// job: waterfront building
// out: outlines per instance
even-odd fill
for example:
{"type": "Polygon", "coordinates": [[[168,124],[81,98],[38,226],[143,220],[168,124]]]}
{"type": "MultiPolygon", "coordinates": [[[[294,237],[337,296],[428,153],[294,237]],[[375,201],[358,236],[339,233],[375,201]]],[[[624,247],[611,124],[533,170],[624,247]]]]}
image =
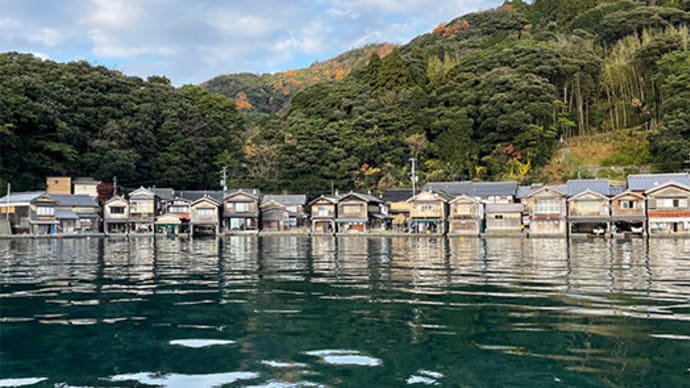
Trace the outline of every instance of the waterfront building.
{"type": "Polygon", "coordinates": [[[332,234],[336,232],[337,206],[338,198],[329,196],[322,195],[309,203],[311,219],[311,232],[315,234],[332,234]]]}
{"type": "Polygon", "coordinates": [[[567,204],[568,209],[567,213],[568,231],[570,235],[587,234],[608,235],[611,230],[610,192],[610,184],[608,180],[596,179],[586,179],[584,180],[568,180],[566,187],[566,193],[568,197],[567,204]]]}
{"type": "Polygon", "coordinates": [[[614,196],[611,200],[612,232],[619,233],[646,234],[646,202],[644,196],[629,190],[623,192],[614,196]]]}
{"type": "Polygon", "coordinates": [[[225,232],[258,232],[259,222],[259,204],[260,192],[255,189],[238,189],[226,195],[223,200],[223,227],[225,232]]]}
{"type": "Polygon", "coordinates": [[[262,230],[268,230],[279,231],[291,229],[301,228],[307,225],[308,220],[304,208],[306,201],[306,195],[276,195],[272,194],[263,196],[261,208],[262,230]]]}
{"type": "Polygon", "coordinates": [[[55,210],[57,202],[43,191],[36,192],[23,192],[13,193],[0,199],[0,216],[5,217],[9,217],[10,231],[14,234],[26,234],[37,235],[54,234],[58,232],[59,221],[56,219],[55,210]]]}
{"type": "Polygon", "coordinates": [[[410,209],[407,200],[411,198],[413,194],[411,189],[388,189],[382,193],[381,198],[388,209],[389,215],[393,218],[391,219],[392,225],[392,229],[398,232],[407,232],[409,225],[409,221],[410,209]]]}
{"type": "Polygon", "coordinates": [[[448,235],[459,236],[477,236],[484,231],[484,204],[478,199],[463,194],[456,197],[450,201],[450,208],[448,220],[449,226],[448,235]]]}
{"type": "Polygon", "coordinates": [[[128,234],[130,230],[129,217],[129,202],[123,198],[116,195],[105,202],[103,209],[103,230],[106,235],[119,234],[128,234]]]}
{"type": "Polygon", "coordinates": [[[98,186],[102,183],[90,177],[78,177],[73,180],[73,187],[72,194],[77,195],[86,195],[90,197],[95,200],[98,198],[98,186]]]}
{"type": "Polygon", "coordinates": [[[423,191],[408,200],[409,208],[409,229],[411,233],[444,235],[447,231],[446,227],[448,212],[448,203],[451,197],[444,193],[423,191]]]}
{"type": "Polygon", "coordinates": [[[129,213],[130,233],[154,233],[155,218],[158,213],[159,201],[155,193],[150,190],[143,187],[140,187],[129,194],[129,213]]]}
{"type": "Polygon", "coordinates": [[[71,177],[46,177],[46,194],[63,194],[65,195],[72,194],[72,188],[71,177]]]}
{"type": "Polygon", "coordinates": [[[56,200],[56,218],[60,222],[59,227],[59,232],[68,234],[75,233],[99,233],[101,217],[99,215],[100,209],[99,205],[92,196],[85,194],[73,195],[53,194],[49,196],[56,200]]]}
{"type": "Polygon", "coordinates": [[[388,229],[389,222],[391,218],[388,214],[384,202],[380,199],[368,194],[351,192],[339,198],[337,204],[337,213],[336,224],[338,233],[363,233],[374,229],[384,230],[388,229]]]}
{"type": "Polygon", "coordinates": [[[521,233],[523,228],[522,219],[525,206],[521,203],[487,203],[484,208],[485,220],[484,233],[490,234],[491,233],[505,234],[516,233],[521,233]]]}
{"type": "Polygon", "coordinates": [[[564,187],[545,186],[532,192],[527,198],[527,203],[529,215],[529,231],[530,235],[558,236],[566,236],[567,232],[566,221],[566,196],[564,187]]]}
{"type": "Polygon", "coordinates": [[[209,196],[205,196],[195,201],[191,204],[191,212],[190,233],[192,236],[203,235],[215,235],[220,233],[220,212],[221,202],[209,196]]]}
{"type": "Polygon", "coordinates": [[[666,183],[649,189],[645,193],[647,200],[648,233],[650,236],[657,235],[690,235],[690,186],[678,183],[674,181],[670,181],[666,183]]]}

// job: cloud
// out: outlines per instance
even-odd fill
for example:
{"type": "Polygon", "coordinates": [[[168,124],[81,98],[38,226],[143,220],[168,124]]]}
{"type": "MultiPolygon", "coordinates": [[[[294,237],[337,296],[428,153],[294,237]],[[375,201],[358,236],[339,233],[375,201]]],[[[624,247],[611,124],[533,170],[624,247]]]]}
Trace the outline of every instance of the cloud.
{"type": "Polygon", "coordinates": [[[377,42],[405,43],[416,35],[429,31],[439,24],[466,13],[499,5],[502,0],[302,0],[286,1],[270,0],[198,1],[176,0],[65,0],[58,2],[35,0],[14,1],[0,0],[3,14],[0,18],[0,51],[17,51],[39,53],[43,56],[63,61],[86,59],[117,68],[126,73],[145,77],[152,74],[167,75],[175,84],[200,83],[219,74],[237,72],[270,72],[306,66],[315,61],[330,58],[346,50],[377,42]]]}

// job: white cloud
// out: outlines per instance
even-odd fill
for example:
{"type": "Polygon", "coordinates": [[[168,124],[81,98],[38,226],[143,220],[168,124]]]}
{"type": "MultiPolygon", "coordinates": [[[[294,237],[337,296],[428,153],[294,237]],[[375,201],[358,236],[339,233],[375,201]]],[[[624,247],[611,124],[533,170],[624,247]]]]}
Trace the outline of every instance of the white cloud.
{"type": "Polygon", "coordinates": [[[349,49],[376,42],[404,43],[418,34],[429,31],[439,24],[471,11],[498,5],[502,0],[299,0],[289,1],[267,0],[199,1],[179,0],[89,0],[64,0],[56,3],[39,0],[3,3],[3,14],[0,18],[0,51],[24,51],[67,60],[90,59],[100,63],[116,63],[120,71],[145,77],[151,74],[167,75],[176,84],[202,82],[218,74],[236,72],[264,72],[305,66],[317,60],[323,60],[349,49]]]}

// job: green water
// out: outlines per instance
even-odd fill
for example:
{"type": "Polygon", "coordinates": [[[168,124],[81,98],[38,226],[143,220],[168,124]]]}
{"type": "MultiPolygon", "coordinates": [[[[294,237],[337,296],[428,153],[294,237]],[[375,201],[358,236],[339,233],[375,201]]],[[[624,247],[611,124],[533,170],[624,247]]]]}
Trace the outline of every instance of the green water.
{"type": "Polygon", "coordinates": [[[573,241],[541,239],[460,239],[249,237],[231,237],[223,239],[175,240],[141,238],[128,240],[36,240],[0,241],[0,386],[35,383],[39,386],[130,386],[147,384],[169,386],[422,386],[431,385],[476,387],[511,386],[689,386],[690,373],[690,240],[573,241]]]}

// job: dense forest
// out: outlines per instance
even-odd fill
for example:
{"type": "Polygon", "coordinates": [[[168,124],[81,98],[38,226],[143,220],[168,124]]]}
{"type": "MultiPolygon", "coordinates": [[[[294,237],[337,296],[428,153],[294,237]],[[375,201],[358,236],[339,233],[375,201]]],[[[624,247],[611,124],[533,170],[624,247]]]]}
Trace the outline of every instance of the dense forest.
{"type": "Polygon", "coordinates": [[[334,65],[322,64],[318,71],[330,68],[328,75],[307,83],[289,83],[307,73],[280,73],[278,78],[251,75],[223,76],[198,86],[172,87],[167,79],[157,76],[144,80],[83,62],[60,64],[17,53],[0,54],[0,185],[9,179],[18,190],[39,187],[45,174],[91,175],[103,180],[115,176],[126,185],[144,184],[182,188],[217,188],[220,168],[228,166],[233,185],[249,185],[272,191],[317,192],[330,190],[331,185],[341,189],[379,190],[409,184],[408,158],[419,158],[421,180],[464,179],[515,179],[525,182],[543,180],[540,168],[547,163],[563,138],[623,130],[644,131],[649,150],[643,158],[633,156],[633,163],[648,163],[657,171],[681,170],[690,152],[690,54],[689,47],[690,1],[533,0],[532,4],[513,0],[496,9],[458,17],[400,47],[387,46],[383,53],[376,49],[351,56],[346,71],[332,71],[334,65]]]}

